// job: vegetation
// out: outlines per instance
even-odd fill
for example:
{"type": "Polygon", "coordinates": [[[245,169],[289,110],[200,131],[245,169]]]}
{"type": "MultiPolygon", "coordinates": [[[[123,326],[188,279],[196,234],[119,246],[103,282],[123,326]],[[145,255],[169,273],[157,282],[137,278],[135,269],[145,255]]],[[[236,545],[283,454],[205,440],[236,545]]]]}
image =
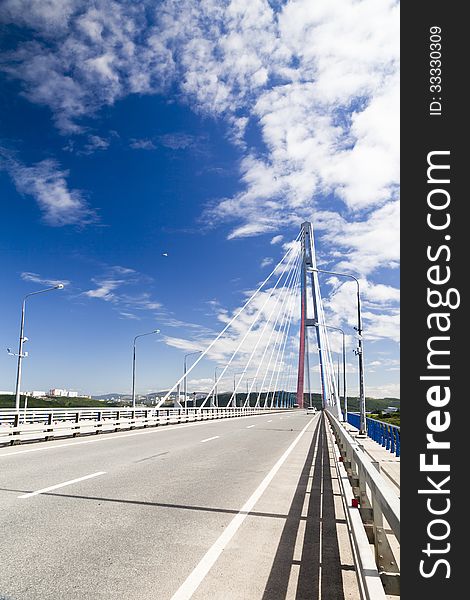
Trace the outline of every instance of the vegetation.
{"type": "MultiPolygon", "coordinates": [[[[117,407],[129,404],[129,400],[124,401],[114,400],[116,401],[75,397],[33,398],[28,396],[28,408],[78,408],[117,407]]],[[[371,418],[375,418],[396,425],[400,426],[400,410],[391,414],[385,414],[387,408],[391,406],[400,409],[400,400],[395,398],[385,398],[381,399],[371,398],[366,398],[366,406],[371,418]]],[[[304,406],[310,405],[310,397],[315,408],[321,409],[322,403],[320,393],[304,394],[304,406]]],[[[15,395],[0,395],[0,408],[15,408],[15,395]]],[[[355,397],[348,397],[348,411],[359,412],[359,399],[355,397]]],[[[223,407],[227,406],[232,394],[229,392],[218,394],[218,404],[223,407]]],[[[246,393],[237,393],[237,403],[240,407],[246,400],[246,393]]],[[[254,406],[258,394],[252,391],[249,405],[254,406]]],[[[284,397],[290,396],[295,403],[295,393],[284,393],[284,397]]],[[[266,398],[266,392],[262,392],[260,399],[262,405],[266,398]]],[[[24,407],[25,396],[21,395],[20,407],[24,407]]],[[[276,392],[276,397],[284,392],[276,392]]],[[[198,400],[198,405],[202,404],[202,400],[198,400]]],[[[271,394],[268,401],[271,402],[271,394]]]]}
{"type": "Polygon", "coordinates": [[[368,414],[369,417],[377,420],[381,421],[400,427],[400,411],[390,413],[385,412],[384,414],[381,410],[377,410],[368,414]]]}
{"type": "MultiPolygon", "coordinates": [[[[104,402],[94,399],[77,397],[73,398],[65,397],[43,398],[38,398],[28,397],[28,401],[27,404],[28,408],[87,408],[108,407],[119,406],[119,402],[104,402]]],[[[15,408],[15,395],[0,395],[0,408],[15,408]]],[[[20,407],[24,408],[25,396],[21,394],[20,403],[20,407]]]]}

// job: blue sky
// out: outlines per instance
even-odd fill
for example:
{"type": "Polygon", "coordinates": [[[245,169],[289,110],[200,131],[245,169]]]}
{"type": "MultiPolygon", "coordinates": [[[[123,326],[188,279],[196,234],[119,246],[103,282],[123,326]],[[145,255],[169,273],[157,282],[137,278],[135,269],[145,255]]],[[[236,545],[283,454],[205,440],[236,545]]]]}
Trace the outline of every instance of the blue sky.
{"type": "MultiPolygon", "coordinates": [[[[2,271],[3,285],[0,291],[1,344],[16,349],[22,296],[51,282],[64,281],[66,289],[28,300],[26,323],[29,353],[24,366],[23,389],[67,388],[90,394],[130,391],[132,338],[158,327],[162,333],[139,341],[138,392],[170,387],[181,373],[183,354],[208,342],[222,328],[225,316],[233,313],[282,256],[303,220],[312,220],[316,231],[318,259],[323,267],[359,273],[363,289],[368,396],[398,396],[398,139],[398,18],[396,2],[302,1],[279,3],[262,1],[106,2],[6,0],[0,10],[2,41],[0,48],[0,174],[2,271]]],[[[355,316],[350,283],[324,279],[325,306],[330,324],[351,330],[355,316]]],[[[0,390],[14,389],[15,360],[4,351],[0,356],[0,390]]],[[[205,388],[217,363],[207,359],[194,374],[192,387],[205,388]]],[[[350,393],[356,388],[355,358],[350,352],[350,393]]]]}

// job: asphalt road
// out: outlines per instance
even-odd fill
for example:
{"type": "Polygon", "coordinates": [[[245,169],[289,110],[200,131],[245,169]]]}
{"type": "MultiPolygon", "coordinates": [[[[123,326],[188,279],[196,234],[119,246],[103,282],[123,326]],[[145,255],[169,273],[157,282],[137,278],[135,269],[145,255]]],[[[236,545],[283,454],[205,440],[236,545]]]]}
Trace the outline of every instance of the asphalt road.
{"type": "Polygon", "coordinates": [[[179,425],[0,448],[0,600],[80,600],[86,599],[173,600],[193,599],[236,600],[331,599],[356,598],[354,571],[341,503],[330,476],[329,445],[320,417],[297,412],[179,425]]]}

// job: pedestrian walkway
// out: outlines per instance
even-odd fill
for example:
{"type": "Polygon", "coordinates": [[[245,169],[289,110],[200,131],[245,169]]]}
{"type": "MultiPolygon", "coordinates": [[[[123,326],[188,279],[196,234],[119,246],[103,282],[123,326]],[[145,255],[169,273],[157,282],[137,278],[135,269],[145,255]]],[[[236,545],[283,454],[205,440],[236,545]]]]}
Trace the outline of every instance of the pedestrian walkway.
{"type": "Polygon", "coordinates": [[[396,493],[400,496],[400,458],[396,456],[375,441],[368,437],[362,437],[358,436],[358,429],[348,423],[344,423],[345,427],[352,436],[355,437],[359,445],[374,463],[382,474],[391,484],[396,493]]]}

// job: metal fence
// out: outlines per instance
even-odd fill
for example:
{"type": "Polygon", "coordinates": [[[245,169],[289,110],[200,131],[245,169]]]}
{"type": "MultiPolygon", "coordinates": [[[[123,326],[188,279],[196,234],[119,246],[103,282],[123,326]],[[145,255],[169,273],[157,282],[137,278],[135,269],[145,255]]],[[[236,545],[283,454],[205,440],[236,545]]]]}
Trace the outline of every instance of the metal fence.
{"type": "Polygon", "coordinates": [[[347,513],[358,570],[358,575],[362,590],[361,597],[368,600],[386,600],[386,594],[400,596],[400,569],[395,555],[399,553],[400,535],[400,505],[399,498],[395,491],[382,476],[357,441],[328,410],[327,415],[337,444],[336,461],[342,493],[347,513]],[[375,555],[371,562],[370,549],[372,544],[375,550],[375,555]]]}
{"type": "Polygon", "coordinates": [[[278,412],[283,409],[245,408],[212,408],[177,409],[145,409],[118,408],[94,409],[86,408],[64,409],[28,409],[19,413],[10,409],[0,409],[0,444],[14,444],[31,441],[49,440],[62,437],[75,437],[85,434],[96,434],[130,429],[233,417],[246,416],[272,412],[278,412]]]}
{"type": "MultiPolygon", "coordinates": [[[[398,457],[400,456],[400,427],[386,423],[385,422],[370,418],[366,418],[367,435],[372,439],[387,449],[398,457]]],[[[352,413],[348,412],[347,417],[347,421],[352,425],[358,429],[360,428],[360,417],[359,413],[352,413]]]]}

